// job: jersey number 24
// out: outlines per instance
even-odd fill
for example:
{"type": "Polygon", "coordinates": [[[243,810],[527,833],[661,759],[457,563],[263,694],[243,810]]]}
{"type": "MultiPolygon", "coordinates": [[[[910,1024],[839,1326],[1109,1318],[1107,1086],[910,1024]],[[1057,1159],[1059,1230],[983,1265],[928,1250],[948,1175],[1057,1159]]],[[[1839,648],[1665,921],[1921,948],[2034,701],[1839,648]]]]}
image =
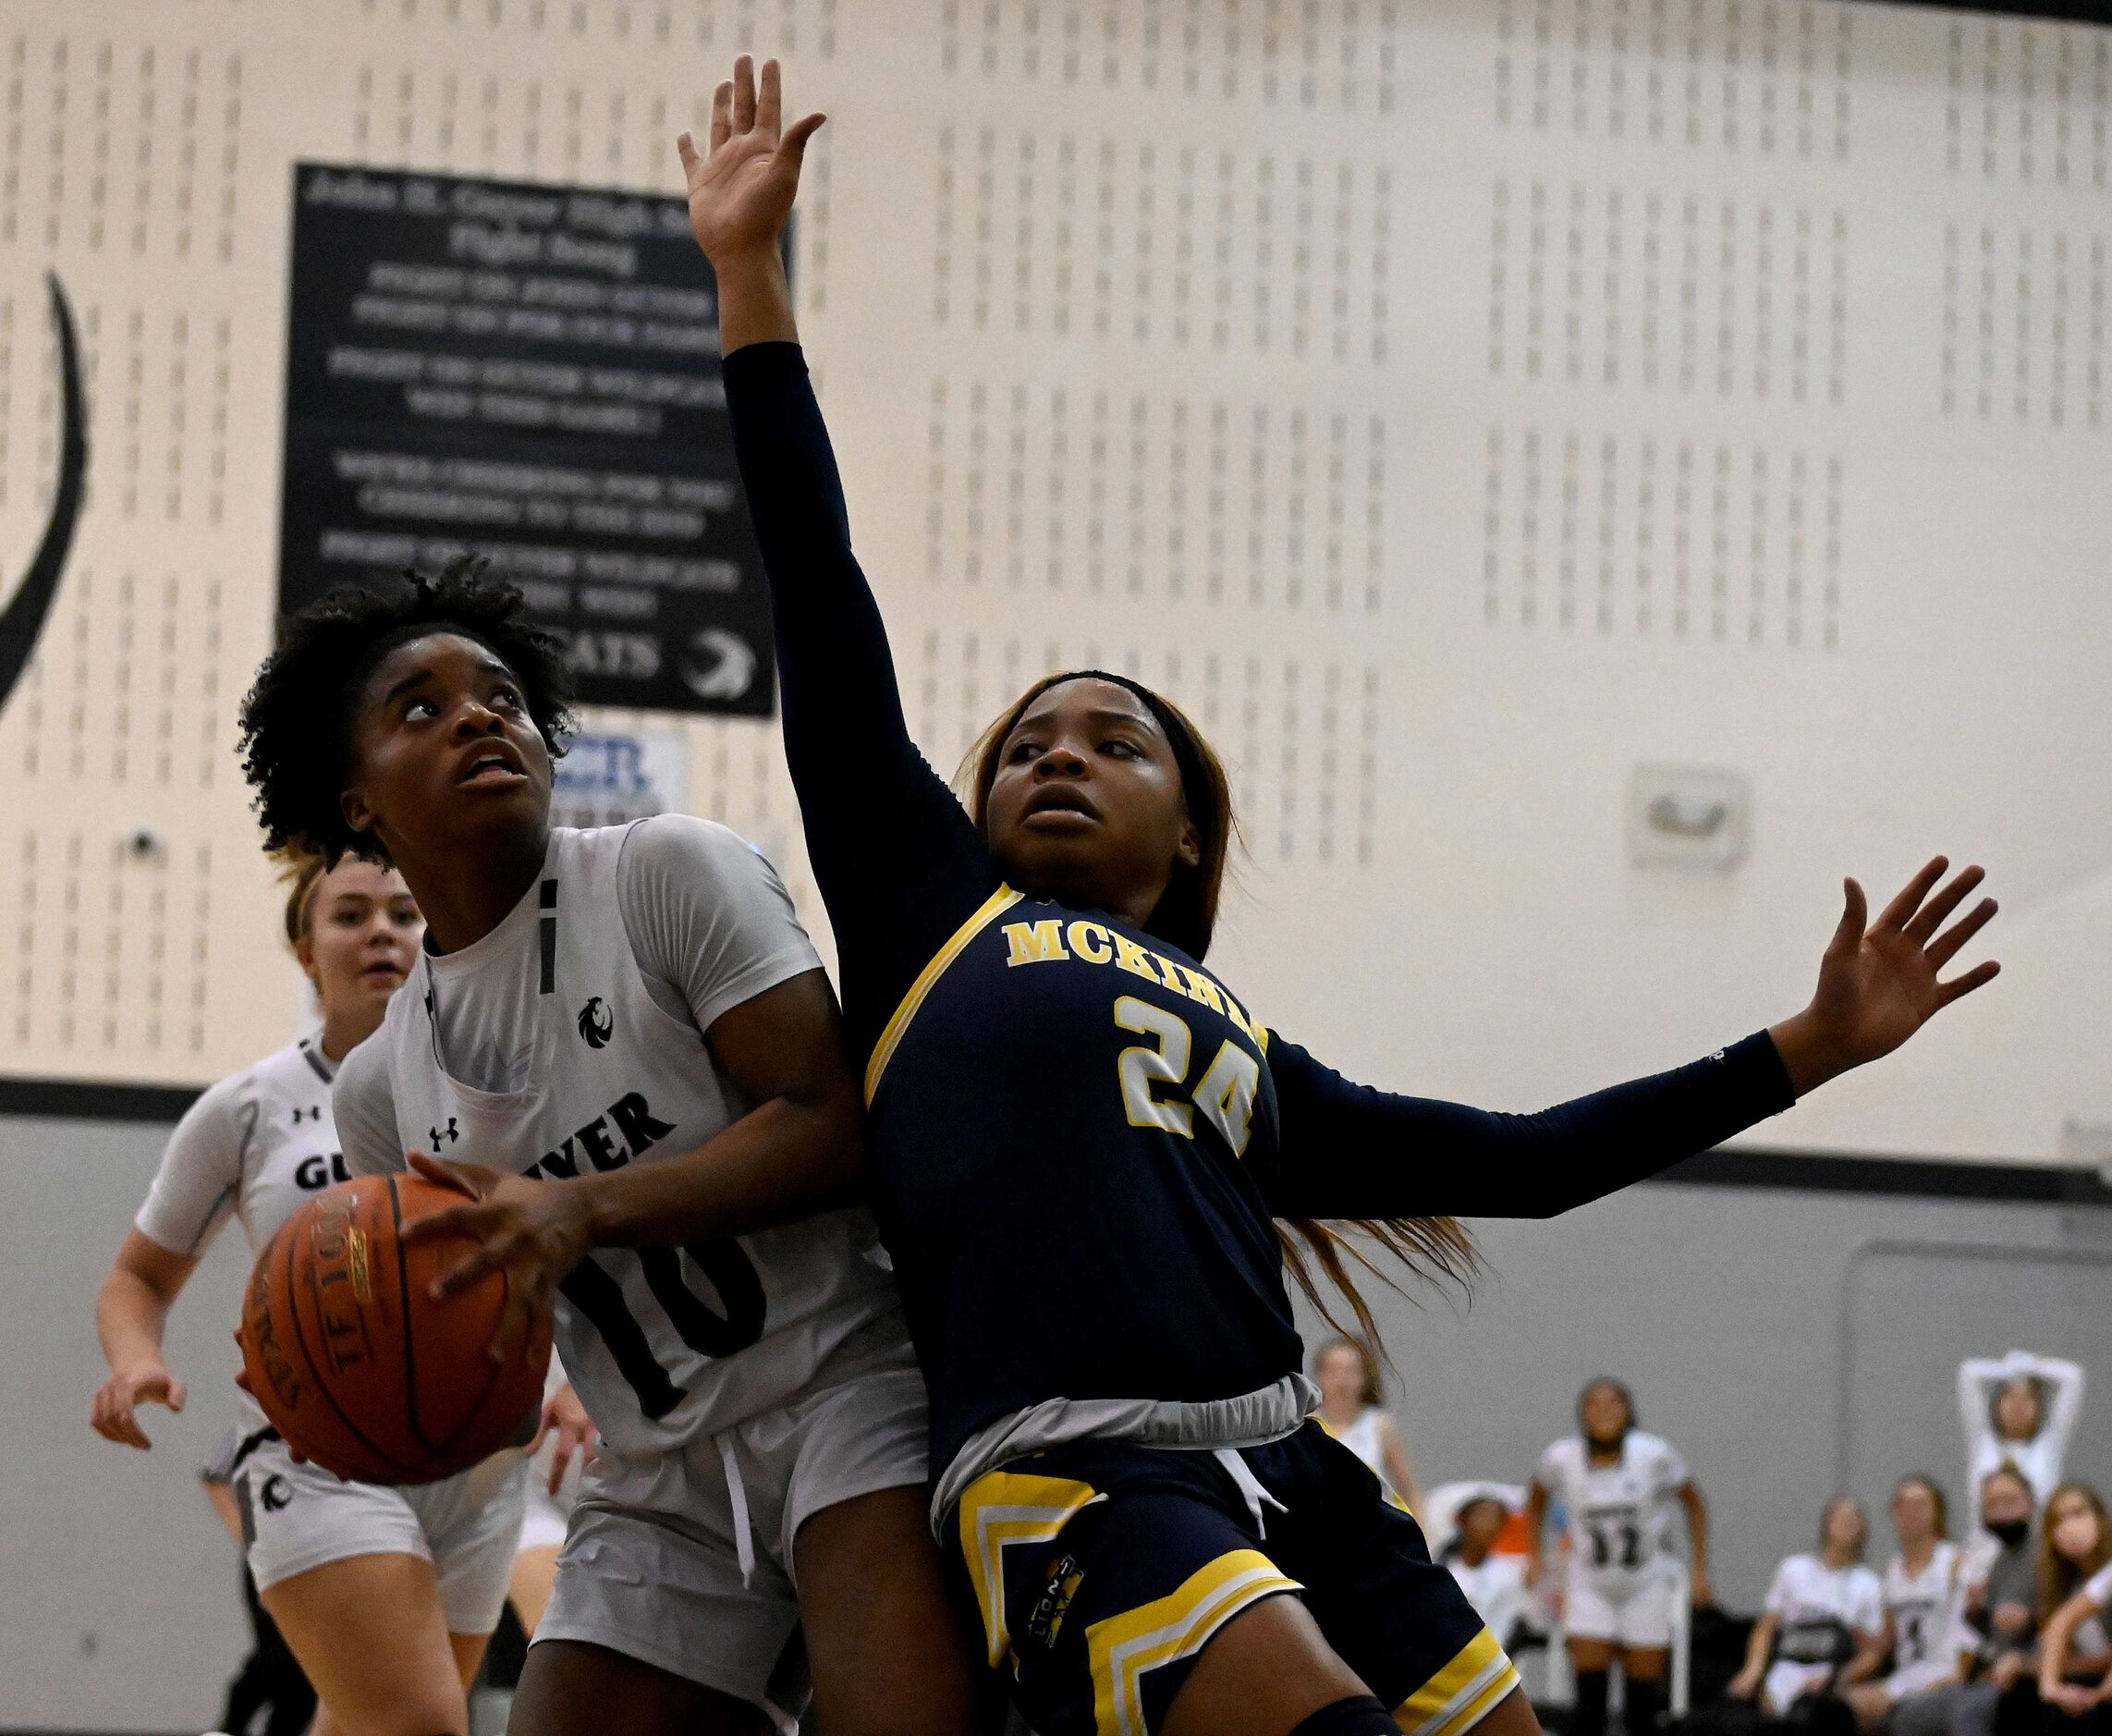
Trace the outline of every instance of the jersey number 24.
{"type": "Polygon", "coordinates": [[[1177,1014],[1139,997],[1125,995],[1115,1002],[1114,1021],[1120,1029],[1156,1039],[1154,1046],[1132,1046],[1122,1050],[1117,1065],[1127,1115],[1131,1126],[1158,1128],[1184,1138],[1193,1138],[1193,1116],[1198,1112],[1218,1131],[1236,1156],[1242,1155],[1250,1138],[1253,1105],[1260,1080],[1260,1065],[1253,1056],[1233,1039],[1226,1039],[1190,1094],[1190,1102],[1154,1094],[1159,1086],[1180,1088],[1186,1085],[1194,1046],[1191,1027],[1177,1014]]]}

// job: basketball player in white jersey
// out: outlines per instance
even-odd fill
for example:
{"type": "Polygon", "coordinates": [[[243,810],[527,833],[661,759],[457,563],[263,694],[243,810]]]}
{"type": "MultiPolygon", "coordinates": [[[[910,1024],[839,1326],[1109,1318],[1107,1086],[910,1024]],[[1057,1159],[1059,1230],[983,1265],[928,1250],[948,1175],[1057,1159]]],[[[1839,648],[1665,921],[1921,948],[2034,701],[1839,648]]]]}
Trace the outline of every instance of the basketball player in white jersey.
{"type": "Polygon", "coordinates": [[[1325,1428],[1378,1475],[1397,1502],[1419,1513],[1422,1497],[1398,1426],[1384,1406],[1384,1391],[1376,1359],[1365,1344],[1347,1337],[1338,1337],[1323,1345],[1312,1358],[1313,1378],[1321,1392],[1321,1403],[1316,1414],[1325,1428]]]}
{"type": "Polygon", "coordinates": [[[1862,1563],[1868,1523],[1859,1504],[1845,1496],[1829,1503],[1823,1517],[1817,1551],[1789,1556],[1779,1564],[1751,1636],[1744,1665],[1725,1690],[1733,1698],[1755,1700],[1771,1718],[1785,1718],[1798,1702],[1814,1694],[1836,1693],[1871,1676],[1882,1664],[1885,1653],[1883,1589],[1877,1575],[1862,1563]]]}
{"type": "Polygon", "coordinates": [[[1948,1540],[1947,1504],[1941,1487],[1924,1474],[1905,1477],[1896,1490],[1890,1508],[1899,1547],[1882,1575],[1886,1635],[1892,1664],[1885,1677],[1853,1686],[1846,1694],[1860,1729],[1871,1732],[1884,1727],[1894,1705],[1902,1698],[1955,1681],[1959,1672],[1958,1633],[1963,1589],[1959,1546],[1948,1540]]]}
{"type": "MultiPolygon", "coordinates": [[[[349,1482],[292,1457],[249,1394],[238,1393],[240,1443],[232,1477],[250,1565],[262,1599],[324,1703],[318,1730],[352,1736],[467,1736],[467,1690],[502,1608],[521,1519],[525,1465],[520,1452],[505,1453],[442,1483],[399,1489],[349,1482]]],[[[379,1025],[389,998],[409,972],[423,923],[400,876],[372,862],[349,857],[325,874],[317,861],[297,881],[287,905],[287,932],[321,1002],[321,1028],[209,1089],[179,1121],[135,1223],[97,1300],[98,1328],[113,1373],[94,1398],[93,1426],[109,1440],[147,1449],[136,1407],[148,1400],[181,1410],[187,1392],[161,1354],[165,1316],[211,1241],[231,1216],[239,1218],[253,1256],[304,1202],[346,1175],[330,1110],[330,1082],[345,1057],[379,1025]]]]}
{"type": "Polygon", "coordinates": [[[1677,1598],[1676,1510],[1684,1510],[1691,1557],[1691,1599],[1696,1606],[1710,1603],[1706,1507],[1680,1455],[1668,1443],[1636,1427],[1632,1399],[1621,1382],[1601,1377],[1584,1388],[1578,1401],[1579,1433],[1550,1444],[1528,1490],[1529,1584],[1538,1586],[1544,1572],[1544,1521],[1551,1496],[1559,1498],[1566,1510],[1570,1547],[1564,1595],[1564,1622],[1576,1684],[1577,1708],[1570,1728],[1577,1736],[1604,1736],[1609,1671],[1618,1657],[1624,1675],[1627,1727],[1631,1736],[1653,1732],[1666,1707],[1665,1685],[1677,1598]]]}
{"type": "Polygon", "coordinates": [[[248,767],[268,838],[384,853],[402,873],[430,924],[408,989],[336,1081],[335,1105],[350,1169],[368,1174],[417,1166],[470,1179],[486,1203],[426,1220],[485,1243],[450,1281],[503,1267],[512,1296],[501,1343],[553,1296],[563,1363],[600,1434],[514,1705],[513,1729],[545,1736],[790,1730],[810,1672],[821,1723],[834,1732],[965,1730],[970,1689],[925,1515],[924,1391],[869,1214],[851,1207],[862,1120],[826,977],[775,874],[731,831],[679,814],[583,832],[550,825],[552,755],[568,727],[568,677],[556,643],[524,619],[521,598],[462,561],[436,580],[329,597],[294,618],[243,708],[248,767]]]}

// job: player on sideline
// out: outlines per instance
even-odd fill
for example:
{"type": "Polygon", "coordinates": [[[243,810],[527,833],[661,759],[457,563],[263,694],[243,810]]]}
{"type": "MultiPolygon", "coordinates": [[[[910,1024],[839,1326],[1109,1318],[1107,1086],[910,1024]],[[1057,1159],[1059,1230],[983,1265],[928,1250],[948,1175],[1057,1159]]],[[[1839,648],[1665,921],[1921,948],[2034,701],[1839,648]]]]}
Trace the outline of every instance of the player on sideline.
{"type": "Polygon", "coordinates": [[[677,813],[588,831],[551,825],[552,764],[570,726],[568,677],[556,642],[529,624],[521,597],[462,560],[434,581],[333,593],[293,618],[243,706],[246,765],[269,838],[385,855],[401,873],[429,923],[409,986],[339,1075],[333,1098],[349,1168],[360,1174],[419,1167],[470,1180],[485,1201],[424,1220],[415,1235],[466,1230],[485,1246],[450,1276],[455,1288],[494,1265],[507,1270],[510,1301],[494,1355],[555,1290],[556,1339],[565,1367],[600,1435],[514,1704],[512,1729],[543,1736],[788,1730],[804,1693],[800,1628],[822,1726],[840,1735],[964,1728],[969,1682],[922,1512],[926,1469],[924,1392],[868,1212],[848,1206],[861,1154],[859,1106],[827,979],[775,874],[726,828],[677,813]]]}
{"type": "Polygon", "coordinates": [[[847,1030],[866,1074],[868,1168],[931,1395],[935,1522],[981,1614],[989,1661],[1010,1668],[1016,1702],[1042,1736],[1152,1731],[1170,1736],[1361,1736],[1403,1726],[1421,1736],[1527,1736],[1534,1721],[1508,1659],[1374,1476],[1320,1428],[1286,1290],[1277,1217],[1334,1276],[1343,1250],[1314,1219],[1377,1219],[1387,1246],[1459,1273],[1471,1255],[1459,1226],[1397,1214],[1546,1215],[1605,1192],[1787,1106],[1797,1093],[1892,1047],[1993,967],[1939,985],[1935,971],[1992,913],[1984,906],[1939,938],[1935,929],[1981,876],[1972,870],[1930,899],[1943,864],[1923,871],[1867,935],[1854,886],[1811,1009],[1691,1067],[1531,1117],[1507,1117],[1357,1088],[1256,1021],[1202,965],[1232,825],[1223,769],[1176,708],[1131,680],[1090,671],[1038,682],[983,738],[965,810],[910,740],[878,606],[852,554],[841,486],[799,345],[779,249],[815,115],[782,132],[778,68],[742,60],[714,97],[708,158],[682,136],[692,229],[715,270],[733,435],[772,587],[786,740],[814,869],[838,939],[847,1030]]]}
{"type": "MultiPolygon", "coordinates": [[[[262,1601],[324,1704],[317,1730],[347,1736],[467,1736],[467,1692],[504,1604],[521,1518],[526,1466],[519,1451],[506,1452],[441,1483],[402,1489],[343,1481],[318,1466],[295,1461],[250,1396],[238,1392],[241,1438],[232,1476],[250,1569],[262,1601]]],[[[97,1326],[112,1374],[94,1397],[93,1427],[106,1438],[145,1450],[150,1444],[135,1412],[148,1400],[181,1411],[187,1394],[161,1354],[167,1313],[228,1216],[239,1216],[253,1257],[305,1201],[346,1176],[328,1102],[332,1079],[347,1056],[379,1026],[386,1005],[409,971],[423,923],[401,876],[372,862],[348,857],[328,871],[312,860],[294,884],[286,910],[286,932],[321,1002],[321,1029],[214,1085],[183,1117],[97,1302],[97,1326]]]]}
{"type": "Polygon", "coordinates": [[[1684,1510],[1692,1558],[1691,1597],[1696,1607],[1713,1602],[1707,1570],[1706,1505],[1676,1448],[1637,1428],[1632,1398],[1622,1382],[1602,1376],[1583,1388],[1577,1403],[1578,1433],[1549,1444],[1528,1491],[1529,1587],[1537,1585],[1544,1571],[1544,1525],[1551,1496],[1560,1496],[1571,1536],[1562,1616],[1577,1688],[1572,1729],[1578,1736],[1603,1736],[1606,1724],[1609,1671],[1618,1655],[1624,1675],[1626,1725],[1630,1736],[1646,1736],[1656,1730],[1666,1706],[1665,1682],[1675,1617],[1676,1566],[1672,1549],[1675,1504],[1684,1510]]]}
{"type": "Polygon", "coordinates": [[[1869,1732],[1886,1729],[1893,1710],[1902,1699],[1956,1680],[1959,1669],[1958,1631],[1964,1592],[1959,1547],[1947,1537],[1947,1504],[1940,1485],[1931,1476],[1916,1473],[1904,1478],[1897,1486],[1890,1508],[1899,1547],[1886,1566],[1882,1579],[1886,1637],[1892,1666],[1884,1677],[1858,1682],[1845,1691],[1859,1730],[1869,1732]]]}

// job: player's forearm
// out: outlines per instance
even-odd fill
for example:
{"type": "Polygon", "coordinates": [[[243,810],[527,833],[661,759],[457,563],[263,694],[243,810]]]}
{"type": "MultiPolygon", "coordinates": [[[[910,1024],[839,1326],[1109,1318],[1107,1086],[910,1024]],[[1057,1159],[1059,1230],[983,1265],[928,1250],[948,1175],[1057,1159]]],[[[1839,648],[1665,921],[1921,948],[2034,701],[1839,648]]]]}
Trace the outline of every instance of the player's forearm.
{"type": "Polygon", "coordinates": [[[848,1203],[861,1152],[856,1101],[834,1096],[808,1099],[787,1095],[766,1101],[696,1150],[669,1161],[632,1166],[560,1184],[580,1188],[591,1244],[619,1246],[676,1245],[740,1235],[789,1223],[848,1203]]]}
{"type": "Polygon", "coordinates": [[[1692,1574],[1698,1580],[1706,1580],[1708,1576],[1709,1548],[1709,1517],[1705,1500],[1697,1487],[1690,1485],[1681,1497],[1690,1532],[1692,1574]]]}
{"type": "Polygon", "coordinates": [[[98,1294],[96,1308],[98,1336],[108,1364],[115,1372],[161,1364],[169,1302],[137,1275],[122,1268],[112,1271],[98,1294]]]}
{"type": "Polygon", "coordinates": [[[1779,1620],[1771,1612],[1764,1612],[1753,1626],[1743,1662],[1743,1670],[1757,1680],[1764,1670],[1772,1647],[1779,1620]]]}
{"type": "Polygon", "coordinates": [[[799,336],[783,258],[775,247],[720,261],[716,268],[717,290],[722,357],[752,343],[774,341],[799,342],[799,336]]]}

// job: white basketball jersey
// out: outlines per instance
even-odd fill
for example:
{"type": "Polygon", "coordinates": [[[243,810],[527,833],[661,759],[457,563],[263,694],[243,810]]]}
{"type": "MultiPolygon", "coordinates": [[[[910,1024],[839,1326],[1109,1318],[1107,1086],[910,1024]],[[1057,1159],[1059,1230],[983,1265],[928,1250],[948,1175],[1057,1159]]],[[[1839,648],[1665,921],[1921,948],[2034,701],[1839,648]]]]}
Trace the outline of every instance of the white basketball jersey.
{"type": "MultiPolygon", "coordinates": [[[[294,1212],[322,1190],[348,1178],[329,1107],[332,1069],[311,1036],[300,1038],[209,1089],[177,1124],[135,1223],[156,1244],[192,1258],[201,1256],[231,1215],[239,1218],[253,1259],[294,1212]]],[[[242,1393],[239,1400],[244,1435],[266,1425],[256,1400],[242,1393]]]]}
{"type": "MultiPolygon", "coordinates": [[[[526,1085],[512,1093],[478,1091],[452,1076],[441,1052],[431,962],[422,953],[412,980],[392,1001],[382,1031],[400,1146],[556,1180],[688,1155],[744,1113],[694,1025],[655,1005],[638,965],[620,908],[617,874],[627,828],[556,829],[536,888],[536,924],[520,932],[540,960],[526,1085]]],[[[595,1249],[563,1284],[555,1311],[557,1347],[575,1388],[610,1447],[622,1454],[664,1451],[776,1405],[806,1385],[822,1361],[855,1328],[898,1306],[891,1280],[877,1264],[878,1234],[864,1210],[841,1210],[757,1234],[682,1247],[595,1249]]]]}
{"type": "Polygon", "coordinates": [[[1856,1633],[1876,1633],[1883,1620],[1883,1593],[1877,1575],[1861,1563],[1834,1569],[1813,1554],[1790,1556],[1780,1564],[1764,1607],[1778,1619],[1776,1656],[1800,1664],[1834,1666],[1847,1661],[1853,1652],[1856,1633]]]}
{"type": "Polygon", "coordinates": [[[1619,1460],[1611,1465],[1592,1464],[1585,1441],[1575,1436],[1550,1444],[1536,1474],[1542,1485],[1561,1498],[1568,1513],[1574,1563],[1579,1570],[1617,1581],[1657,1574],[1674,1549],[1674,1495],[1690,1478],[1679,1454],[1661,1438],[1632,1429],[1624,1436],[1619,1460]]]}
{"type": "Polygon", "coordinates": [[[1885,1604],[1894,1622],[1894,1670],[1938,1659],[1948,1661],[1947,1650],[1954,1639],[1954,1620],[1959,1595],[1959,1546],[1944,1539],[1937,1542],[1920,1573],[1910,1573],[1902,1558],[1895,1555],[1886,1571],[1883,1581],[1885,1604]]]}

